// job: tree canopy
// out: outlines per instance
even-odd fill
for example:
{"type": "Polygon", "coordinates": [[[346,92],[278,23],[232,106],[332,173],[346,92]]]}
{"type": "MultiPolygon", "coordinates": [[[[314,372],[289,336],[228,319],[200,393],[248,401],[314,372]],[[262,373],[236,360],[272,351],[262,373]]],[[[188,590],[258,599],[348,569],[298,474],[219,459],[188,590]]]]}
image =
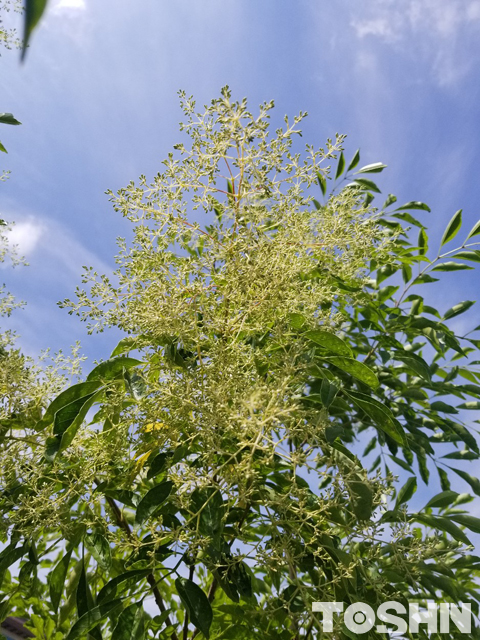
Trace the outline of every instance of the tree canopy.
{"type": "MultiPolygon", "coordinates": [[[[61,304],[87,321],[91,332],[117,327],[126,333],[109,358],[97,365],[84,380],[66,388],[49,403],[57,382],[28,399],[17,381],[28,371],[38,383],[43,377],[23,361],[2,392],[0,498],[4,548],[0,555],[2,613],[28,613],[36,638],[172,638],[305,639],[317,637],[322,623],[311,602],[367,602],[374,608],[384,601],[470,601],[478,614],[478,557],[472,555],[471,533],[480,533],[480,520],[467,511],[473,494],[480,495],[480,482],[464,469],[480,455],[471,411],[480,408],[479,339],[456,332],[454,319],[475,304],[465,300],[446,310],[435,310],[418,292],[420,286],[438,281],[443,272],[471,269],[479,259],[480,222],[464,233],[461,210],[452,216],[437,252],[431,253],[425,222],[430,207],[416,200],[400,206],[391,194],[384,201],[372,176],[385,170],[381,162],[360,167],[360,153],[345,161],[342,135],[328,141],[323,149],[297,147],[303,113],[270,134],[271,103],[262,104],[256,117],[226,89],[200,114],[193,100],[181,92],[184,141],[176,146],[151,182],[144,176],[110,196],[115,209],[133,223],[133,240],[120,239],[114,278],[87,269],[75,300],[61,304]],[[420,484],[430,486],[426,500],[414,494],[420,484]]],[[[338,617],[332,638],[355,638],[338,617]]],[[[376,639],[389,637],[373,629],[360,637],[376,639]]],[[[416,638],[436,638],[421,628],[416,638]]]]}

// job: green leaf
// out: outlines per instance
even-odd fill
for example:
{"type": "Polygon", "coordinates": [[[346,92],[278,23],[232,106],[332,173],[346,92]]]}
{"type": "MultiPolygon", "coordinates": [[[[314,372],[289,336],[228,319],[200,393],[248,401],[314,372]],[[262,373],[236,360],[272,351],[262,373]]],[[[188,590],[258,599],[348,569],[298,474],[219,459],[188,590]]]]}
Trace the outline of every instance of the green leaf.
{"type": "Polygon", "coordinates": [[[12,125],[20,125],[21,123],[15,118],[14,118],[13,114],[9,113],[0,113],[0,123],[12,125]]]}
{"type": "Polygon", "coordinates": [[[13,564],[23,557],[28,551],[28,546],[24,545],[20,547],[15,547],[14,543],[7,545],[0,554],[0,587],[1,587],[6,570],[13,564]]]}
{"type": "Polygon", "coordinates": [[[398,493],[395,506],[397,510],[399,506],[409,501],[417,490],[417,481],[416,477],[409,477],[398,493]]]}
{"type": "Polygon", "coordinates": [[[31,35],[34,29],[39,22],[46,7],[48,0],[26,0],[25,5],[24,33],[21,58],[24,60],[31,35]]]}
{"type": "Polygon", "coordinates": [[[456,263],[451,261],[447,261],[438,265],[431,270],[433,271],[450,272],[454,271],[467,270],[472,270],[474,267],[467,265],[463,263],[456,263]]]}
{"type": "Polygon", "coordinates": [[[439,467],[437,467],[437,469],[439,476],[441,487],[443,491],[447,491],[450,490],[451,486],[450,480],[448,475],[446,471],[443,469],[439,467]]]}
{"type": "Polygon", "coordinates": [[[332,448],[341,454],[345,458],[346,458],[352,462],[358,467],[363,468],[361,463],[356,455],[355,455],[346,447],[338,440],[334,440],[331,444],[332,448]]]}
{"type": "Polygon", "coordinates": [[[412,268],[408,265],[404,264],[403,266],[402,264],[402,277],[405,284],[409,282],[412,276],[412,268]]]}
{"type": "Polygon", "coordinates": [[[428,468],[427,461],[426,453],[424,448],[420,448],[416,453],[417,461],[419,468],[420,475],[425,484],[428,484],[430,473],[428,468]]]}
{"type": "Polygon", "coordinates": [[[406,366],[416,373],[422,378],[430,382],[431,380],[430,368],[424,359],[412,352],[403,351],[396,351],[391,355],[395,360],[403,362],[406,366]]]}
{"type": "Polygon", "coordinates": [[[145,637],[145,619],[142,601],[126,607],[119,616],[118,621],[110,639],[112,640],[143,640],[145,637]]]}
{"type": "Polygon", "coordinates": [[[54,436],[46,439],[45,456],[50,463],[56,456],[60,452],[66,449],[72,442],[86,415],[93,404],[103,396],[103,388],[95,393],[80,399],[62,408],[55,414],[54,427],[54,436]]]}
{"type": "Polygon", "coordinates": [[[101,568],[107,571],[110,569],[112,562],[110,545],[103,535],[96,533],[86,534],[84,541],[85,545],[101,568]]]}
{"type": "Polygon", "coordinates": [[[347,173],[355,168],[358,164],[360,160],[360,149],[358,149],[355,153],[347,168],[347,173]]]}
{"type": "Polygon", "coordinates": [[[35,428],[38,431],[45,428],[51,424],[54,420],[55,415],[59,410],[77,400],[89,396],[101,387],[101,381],[90,381],[73,385],[58,395],[48,407],[43,417],[37,424],[35,428]]]}
{"type": "Polygon", "coordinates": [[[469,233],[466,239],[468,240],[470,238],[476,235],[480,234],[480,221],[478,221],[469,233]]]}
{"type": "Polygon", "coordinates": [[[121,355],[126,352],[137,348],[142,340],[143,336],[128,336],[119,341],[115,348],[112,352],[110,358],[111,359],[117,356],[121,355]]]}
{"type": "Polygon", "coordinates": [[[157,485],[150,490],[146,494],[139,503],[136,511],[135,522],[137,525],[141,525],[144,521],[153,515],[169,496],[173,487],[173,483],[170,481],[166,481],[157,485]]]}
{"type": "Polygon", "coordinates": [[[462,222],[462,210],[458,210],[453,216],[449,222],[445,230],[441,241],[440,246],[443,246],[454,238],[460,230],[462,222]]]}
{"type": "Polygon", "coordinates": [[[48,581],[50,598],[52,606],[54,612],[57,613],[64,588],[72,552],[70,549],[62,558],[48,575],[48,581]]]}
{"type": "Polygon", "coordinates": [[[402,426],[394,417],[390,410],[384,405],[370,396],[350,390],[344,391],[345,395],[351,399],[355,404],[371,418],[378,428],[391,437],[394,441],[403,446],[407,446],[406,437],[402,426]]]}
{"type": "Polygon", "coordinates": [[[358,520],[362,521],[366,520],[370,520],[373,512],[373,492],[370,486],[362,480],[349,481],[347,486],[352,500],[352,508],[354,513],[358,520]]]}
{"type": "Polygon", "coordinates": [[[218,541],[223,525],[224,505],[221,493],[213,487],[207,487],[203,488],[198,488],[194,490],[191,496],[191,503],[193,512],[198,515],[198,531],[203,535],[210,537],[215,541],[218,541]]]}
{"type": "Polygon", "coordinates": [[[456,451],[441,457],[446,459],[463,460],[476,460],[480,457],[478,454],[468,450],[456,451]]]}
{"type": "Polygon", "coordinates": [[[466,251],[460,251],[453,256],[456,259],[464,259],[469,260],[475,262],[480,262],[480,252],[479,250],[475,250],[471,251],[470,250],[466,251]]]}
{"type": "MultiPolygon", "coordinates": [[[[474,435],[463,425],[452,421],[448,421],[447,423],[450,428],[462,439],[466,446],[467,446],[478,454],[480,453],[476,439],[474,435]]],[[[457,408],[469,408],[462,405],[457,408]]],[[[480,402],[477,407],[471,407],[474,408],[480,408],[480,402]]]]}
{"type": "Polygon", "coordinates": [[[325,378],[322,381],[320,391],[321,400],[323,405],[327,408],[329,407],[335,398],[339,390],[339,387],[325,378]]]}
{"type": "Polygon", "coordinates": [[[306,318],[301,314],[297,313],[292,313],[288,315],[289,325],[294,329],[299,330],[304,326],[306,322],[306,318]]]}
{"type": "Polygon", "coordinates": [[[81,562],[81,571],[76,593],[76,604],[79,618],[92,609],[94,605],[93,599],[88,582],[85,561],[84,558],[81,562]]]}
{"type": "Polygon", "coordinates": [[[387,165],[383,164],[384,163],[376,162],[378,163],[373,163],[365,166],[358,170],[356,173],[379,173],[383,171],[383,169],[387,168],[387,165]]]}
{"type": "Polygon", "coordinates": [[[439,508],[447,506],[453,504],[459,495],[457,492],[450,490],[446,490],[436,495],[427,503],[423,509],[424,510],[428,508],[439,508]]]}
{"type": "Polygon", "coordinates": [[[446,320],[454,317],[463,313],[472,307],[475,303],[475,301],[471,301],[467,300],[468,301],[463,301],[455,305],[446,312],[443,319],[446,320]]]}
{"type": "Polygon", "coordinates": [[[425,255],[428,250],[428,236],[425,229],[423,227],[419,232],[417,243],[419,248],[419,254],[421,255],[425,255]]]}
{"type": "Polygon", "coordinates": [[[389,285],[382,288],[378,291],[378,302],[383,303],[387,300],[392,298],[392,297],[396,292],[399,288],[399,286],[389,285]]]}
{"type": "Polygon", "coordinates": [[[414,285],[421,284],[438,282],[438,278],[434,278],[432,277],[428,274],[424,274],[417,277],[412,284],[414,285]]]}
{"type": "Polygon", "coordinates": [[[457,414],[458,412],[456,408],[442,401],[435,401],[431,403],[430,407],[432,410],[444,413],[451,414],[457,414]]]}
{"type": "Polygon", "coordinates": [[[417,201],[411,201],[395,209],[395,211],[408,210],[423,210],[431,213],[431,209],[425,203],[417,201]]]}
{"type": "Polygon", "coordinates": [[[393,214],[392,217],[398,219],[408,222],[422,229],[424,228],[424,225],[410,214],[407,212],[401,212],[403,213],[393,214]]]}
{"type": "Polygon", "coordinates": [[[344,428],[340,425],[336,424],[329,424],[325,429],[325,436],[327,443],[331,444],[335,441],[337,437],[341,437],[345,432],[344,428]]]}
{"type": "Polygon", "coordinates": [[[209,632],[213,617],[212,609],[207,597],[200,587],[190,580],[185,578],[177,578],[175,581],[177,592],[182,602],[186,609],[191,621],[195,627],[199,629],[208,640],[209,632]]]}
{"type": "Polygon", "coordinates": [[[325,361],[330,363],[368,385],[373,389],[377,388],[379,384],[376,374],[368,367],[364,364],[352,358],[337,356],[331,356],[323,358],[325,361]]]}
{"type": "Polygon", "coordinates": [[[324,197],[325,196],[327,188],[326,184],[326,180],[322,173],[318,172],[317,173],[317,180],[321,190],[322,193],[324,197]]]}
{"type": "Polygon", "coordinates": [[[0,151],[6,153],[8,153],[4,145],[0,142],[0,151]]]}
{"type": "Polygon", "coordinates": [[[440,530],[448,533],[457,540],[471,547],[471,542],[461,529],[449,519],[445,517],[416,513],[408,517],[420,523],[431,527],[431,528],[440,530]]]}
{"type": "Polygon", "coordinates": [[[453,471],[469,484],[472,489],[477,496],[480,496],[480,482],[477,478],[472,476],[465,471],[448,467],[453,471]]]}
{"type": "Polygon", "coordinates": [[[449,518],[450,518],[462,526],[466,527],[471,531],[478,534],[480,533],[480,519],[476,517],[469,515],[462,514],[458,514],[452,513],[454,514],[449,514],[449,518]]]}
{"type": "Polygon", "coordinates": [[[387,208],[392,204],[394,204],[397,200],[396,196],[392,195],[394,194],[389,194],[382,207],[382,211],[383,210],[387,208]]]}
{"type": "Polygon", "coordinates": [[[65,640],[76,640],[83,637],[118,608],[120,607],[123,601],[122,599],[116,599],[99,605],[93,608],[82,616],[79,619],[73,626],[67,636],[65,640]]]}
{"type": "Polygon", "coordinates": [[[413,473],[413,471],[410,465],[401,459],[395,456],[391,455],[390,454],[390,458],[394,461],[393,462],[405,470],[411,473],[413,473]]]}
{"type": "Polygon", "coordinates": [[[156,455],[152,461],[149,467],[147,474],[147,479],[152,479],[157,475],[162,472],[166,465],[166,462],[170,456],[167,452],[163,452],[156,455]]]}
{"type": "Polygon", "coordinates": [[[461,404],[457,407],[458,409],[475,410],[480,410],[480,401],[468,401],[466,402],[461,404]]]}
{"type": "Polygon", "coordinates": [[[322,207],[320,203],[314,198],[312,201],[314,205],[316,210],[320,210],[322,207]]]}
{"type": "Polygon", "coordinates": [[[121,584],[130,580],[135,580],[136,583],[149,575],[151,569],[140,569],[138,570],[134,570],[128,571],[117,576],[111,580],[102,588],[97,597],[97,604],[100,605],[103,601],[115,598],[117,587],[121,585],[121,584]]]}
{"type": "Polygon", "coordinates": [[[137,401],[144,397],[146,395],[147,389],[144,378],[139,374],[135,372],[131,373],[128,371],[124,371],[124,378],[127,384],[129,390],[134,399],[137,401]]]}
{"type": "Polygon", "coordinates": [[[232,567],[228,574],[229,579],[234,585],[240,596],[244,598],[248,598],[252,597],[252,580],[248,566],[245,562],[239,562],[232,567]]]}
{"type": "Polygon", "coordinates": [[[127,370],[133,367],[143,364],[141,361],[127,356],[120,356],[118,357],[112,358],[101,363],[91,371],[87,377],[87,381],[101,380],[101,381],[114,379],[118,375],[122,373],[124,369],[127,370]]]}
{"type": "Polygon", "coordinates": [[[54,422],[53,433],[58,436],[63,435],[75,420],[83,421],[83,420],[92,404],[97,392],[95,392],[85,396],[81,397],[58,410],[55,415],[54,422]]]}
{"type": "Polygon", "coordinates": [[[335,176],[335,180],[336,180],[340,177],[343,172],[345,168],[345,160],[343,152],[341,152],[339,157],[337,169],[335,176]]]}
{"type": "Polygon", "coordinates": [[[319,330],[313,330],[305,333],[305,337],[333,353],[343,356],[352,357],[352,351],[348,345],[334,334],[330,332],[319,330]]]}
{"type": "Polygon", "coordinates": [[[352,184],[361,186],[363,188],[377,193],[381,193],[381,192],[377,185],[372,181],[362,178],[356,178],[352,184]]]}

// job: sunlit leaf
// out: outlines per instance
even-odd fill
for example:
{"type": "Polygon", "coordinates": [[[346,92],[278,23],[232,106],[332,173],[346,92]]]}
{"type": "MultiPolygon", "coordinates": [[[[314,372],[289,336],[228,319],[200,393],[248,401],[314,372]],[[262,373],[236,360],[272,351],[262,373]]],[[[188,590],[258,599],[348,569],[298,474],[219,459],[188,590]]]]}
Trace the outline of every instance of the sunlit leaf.
{"type": "Polygon", "coordinates": [[[324,358],[325,361],[332,364],[345,372],[353,376],[373,389],[377,388],[379,384],[376,374],[368,367],[362,363],[352,358],[337,356],[329,356],[324,358]]]}
{"type": "Polygon", "coordinates": [[[453,216],[449,222],[445,230],[441,240],[440,246],[443,246],[454,238],[460,230],[462,222],[462,210],[458,210],[453,216]]]}
{"type": "Polygon", "coordinates": [[[373,163],[365,166],[359,169],[356,173],[379,173],[383,171],[383,169],[387,168],[387,165],[383,164],[384,163],[376,162],[378,163],[373,163]]]}
{"type": "Polygon", "coordinates": [[[475,236],[476,235],[480,234],[480,221],[478,221],[474,226],[469,233],[467,237],[467,241],[470,238],[475,236]]]}
{"type": "Polygon", "coordinates": [[[326,184],[326,180],[323,174],[319,172],[317,172],[317,180],[323,195],[324,197],[326,194],[327,187],[326,184]]]}
{"type": "Polygon", "coordinates": [[[125,356],[118,356],[101,363],[93,369],[87,377],[87,381],[102,380],[100,381],[111,380],[123,372],[123,371],[142,364],[142,362],[136,359],[125,356]]]}
{"type": "Polygon", "coordinates": [[[358,149],[355,153],[347,168],[347,173],[355,168],[358,164],[360,160],[360,150],[358,149]]]}
{"type": "Polygon", "coordinates": [[[475,304],[475,301],[464,301],[455,305],[446,312],[444,316],[444,320],[452,318],[465,312],[475,304]]]}
{"type": "Polygon", "coordinates": [[[344,356],[351,357],[352,353],[351,348],[342,340],[333,333],[319,330],[305,332],[305,337],[333,353],[344,356]]]}
{"type": "Polygon", "coordinates": [[[470,266],[463,263],[457,263],[450,261],[439,264],[432,269],[432,271],[437,271],[448,272],[464,270],[470,270],[474,268],[470,266]]]}
{"type": "Polygon", "coordinates": [[[397,208],[396,211],[407,210],[423,210],[431,213],[431,209],[425,203],[417,201],[411,201],[397,208]]]}

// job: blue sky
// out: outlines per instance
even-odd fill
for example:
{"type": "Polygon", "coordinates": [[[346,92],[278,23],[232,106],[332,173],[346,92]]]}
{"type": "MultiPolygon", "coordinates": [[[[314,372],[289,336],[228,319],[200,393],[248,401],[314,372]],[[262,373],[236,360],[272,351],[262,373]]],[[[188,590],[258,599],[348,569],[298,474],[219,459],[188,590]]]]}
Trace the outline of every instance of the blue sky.
{"type": "MultiPolygon", "coordinates": [[[[277,121],[300,110],[308,111],[303,140],[319,146],[336,132],[347,133],[347,156],[360,146],[364,163],[380,161],[390,165],[379,181],[383,193],[395,193],[401,201],[423,200],[433,209],[423,216],[437,242],[454,211],[463,207],[465,232],[480,218],[480,0],[339,0],[329,3],[316,0],[134,0],[51,0],[46,17],[34,36],[24,66],[15,51],[1,54],[2,111],[11,111],[23,123],[21,127],[2,127],[1,138],[10,153],[1,157],[1,167],[12,170],[11,178],[0,189],[1,216],[17,222],[14,236],[31,267],[2,271],[2,281],[29,305],[14,315],[10,324],[21,334],[21,346],[32,355],[47,347],[67,349],[78,338],[90,359],[106,357],[119,335],[86,336],[86,327],[56,306],[58,300],[72,296],[85,263],[106,272],[112,270],[116,236],[129,234],[126,222],[114,213],[103,191],[118,188],[141,175],[153,176],[173,144],[179,140],[178,125],[181,115],[176,92],[182,87],[203,105],[229,83],[236,98],[247,96],[252,110],[263,100],[275,99],[277,121]]],[[[460,300],[477,297],[478,274],[469,272],[443,277],[444,286],[430,292],[442,311],[460,300]]],[[[460,328],[480,324],[476,310],[458,320],[460,328]]]]}

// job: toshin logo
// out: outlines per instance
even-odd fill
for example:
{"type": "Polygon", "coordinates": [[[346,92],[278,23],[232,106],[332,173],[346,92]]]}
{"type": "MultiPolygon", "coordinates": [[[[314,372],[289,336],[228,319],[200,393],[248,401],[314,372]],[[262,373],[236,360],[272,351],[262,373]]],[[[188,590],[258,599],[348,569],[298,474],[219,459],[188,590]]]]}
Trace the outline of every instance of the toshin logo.
{"type": "Polygon", "coordinates": [[[359,602],[348,606],[344,612],[344,602],[313,602],[311,611],[323,613],[323,632],[332,632],[334,628],[334,615],[343,614],[343,622],[347,629],[356,634],[362,634],[368,632],[375,626],[377,633],[418,633],[420,625],[426,626],[429,633],[449,633],[452,622],[461,633],[471,633],[471,603],[459,603],[460,607],[454,604],[429,602],[426,609],[421,609],[417,603],[409,603],[408,609],[401,603],[394,601],[388,601],[380,605],[376,611],[368,604],[359,602]]]}

